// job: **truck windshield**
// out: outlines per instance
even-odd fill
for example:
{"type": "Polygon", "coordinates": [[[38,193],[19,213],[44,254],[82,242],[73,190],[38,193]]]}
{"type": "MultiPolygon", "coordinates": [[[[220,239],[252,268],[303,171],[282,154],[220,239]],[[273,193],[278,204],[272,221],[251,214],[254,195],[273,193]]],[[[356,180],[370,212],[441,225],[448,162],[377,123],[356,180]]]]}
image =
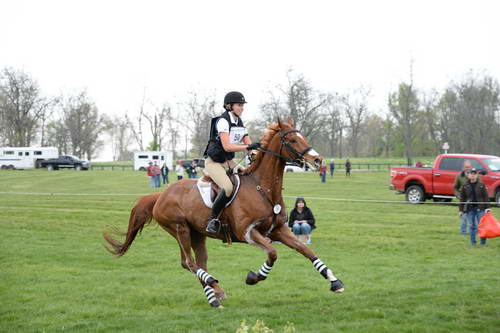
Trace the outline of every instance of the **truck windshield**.
{"type": "Polygon", "coordinates": [[[496,172],[500,171],[500,158],[492,158],[488,159],[485,159],[483,160],[487,165],[491,171],[496,172]]]}

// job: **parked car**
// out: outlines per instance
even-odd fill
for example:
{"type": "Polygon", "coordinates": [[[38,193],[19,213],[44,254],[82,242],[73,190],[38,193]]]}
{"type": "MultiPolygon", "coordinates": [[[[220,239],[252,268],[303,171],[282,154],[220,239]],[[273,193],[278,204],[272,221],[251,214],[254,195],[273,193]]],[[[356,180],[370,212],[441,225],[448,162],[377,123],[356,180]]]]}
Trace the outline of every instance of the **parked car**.
{"type": "Polygon", "coordinates": [[[77,157],[70,155],[62,155],[57,158],[44,160],[41,161],[40,164],[42,168],[46,168],[50,171],[65,168],[71,168],[77,170],[88,170],[90,167],[90,161],[82,160],[77,157]]]}
{"type": "Polygon", "coordinates": [[[420,203],[428,199],[447,201],[451,201],[454,197],[454,191],[453,187],[456,176],[463,170],[463,164],[466,159],[472,163],[472,167],[480,171],[481,177],[487,188],[490,199],[495,200],[496,204],[500,207],[500,157],[488,155],[466,154],[442,154],[437,156],[431,168],[414,167],[392,168],[390,172],[391,178],[390,189],[395,190],[406,195],[406,200],[412,203],[420,203]]]}
{"type": "Polygon", "coordinates": [[[300,166],[293,164],[288,164],[288,162],[285,166],[285,172],[305,172],[306,170],[306,169],[300,166]]]}

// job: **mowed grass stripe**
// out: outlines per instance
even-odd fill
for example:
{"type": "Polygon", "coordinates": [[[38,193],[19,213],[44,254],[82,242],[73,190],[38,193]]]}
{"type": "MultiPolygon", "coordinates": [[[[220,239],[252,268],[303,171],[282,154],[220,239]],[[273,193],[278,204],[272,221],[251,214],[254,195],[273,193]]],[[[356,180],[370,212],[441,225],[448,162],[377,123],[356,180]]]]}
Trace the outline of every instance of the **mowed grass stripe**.
{"type": "MultiPolygon", "coordinates": [[[[235,332],[242,319],[253,324],[258,318],[280,333],[287,322],[293,322],[298,332],[450,332],[495,332],[500,325],[500,245],[498,239],[490,240],[486,248],[472,248],[458,232],[457,206],[409,205],[307,200],[316,215],[318,228],[313,234],[312,250],[346,283],[346,293],[337,296],[328,291],[328,284],[302,256],[280,244],[275,244],[279,257],[268,279],[257,286],[244,285],[247,270],[257,270],[265,259],[265,254],[257,248],[243,244],[224,245],[214,240],[208,240],[210,272],[219,279],[229,296],[223,311],[209,309],[202,290],[195,277],[180,267],[179,249],[174,239],[154,224],[145,228],[124,257],[115,260],[103,248],[102,232],[111,223],[126,231],[128,216],[137,198],[129,197],[108,197],[16,196],[0,195],[0,225],[2,232],[0,247],[1,280],[0,331],[25,332],[235,332]]],[[[50,192],[107,193],[149,193],[148,180],[143,173],[129,171],[53,172],[41,171],[0,172],[0,190],[38,192],[42,189],[50,192]]],[[[285,189],[287,212],[294,205],[294,196],[344,198],[382,200],[405,200],[387,189],[388,172],[359,173],[349,179],[340,174],[322,185],[317,174],[285,174],[285,189]]],[[[494,214],[500,217],[500,211],[494,208],[494,214]]]]}

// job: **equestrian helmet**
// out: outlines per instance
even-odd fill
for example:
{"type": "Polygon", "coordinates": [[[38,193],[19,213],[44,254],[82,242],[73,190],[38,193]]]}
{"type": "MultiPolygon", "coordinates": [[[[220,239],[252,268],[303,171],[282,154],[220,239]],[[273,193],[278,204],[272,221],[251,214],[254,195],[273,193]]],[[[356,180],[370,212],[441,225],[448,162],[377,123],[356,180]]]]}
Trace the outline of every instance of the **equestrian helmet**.
{"type": "Polygon", "coordinates": [[[236,91],[232,91],[228,93],[227,93],[224,98],[224,105],[236,103],[246,103],[246,101],[244,95],[241,93],[236,91]]]}

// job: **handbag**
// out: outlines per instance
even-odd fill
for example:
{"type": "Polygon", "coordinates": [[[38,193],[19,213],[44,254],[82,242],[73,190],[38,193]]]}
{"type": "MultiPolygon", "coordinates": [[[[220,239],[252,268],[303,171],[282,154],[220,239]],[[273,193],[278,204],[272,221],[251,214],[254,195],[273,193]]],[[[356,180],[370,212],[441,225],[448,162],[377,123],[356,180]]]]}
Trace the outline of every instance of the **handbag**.
{"type": "Polygon", "coordinates": [[[480,221],[478,228],[479,236],[481,238],[492,238],[499,237],[500,235],[500,224],[496,218],[494,217],[490,211],[487,211],[483,216],[480,221]]]}

